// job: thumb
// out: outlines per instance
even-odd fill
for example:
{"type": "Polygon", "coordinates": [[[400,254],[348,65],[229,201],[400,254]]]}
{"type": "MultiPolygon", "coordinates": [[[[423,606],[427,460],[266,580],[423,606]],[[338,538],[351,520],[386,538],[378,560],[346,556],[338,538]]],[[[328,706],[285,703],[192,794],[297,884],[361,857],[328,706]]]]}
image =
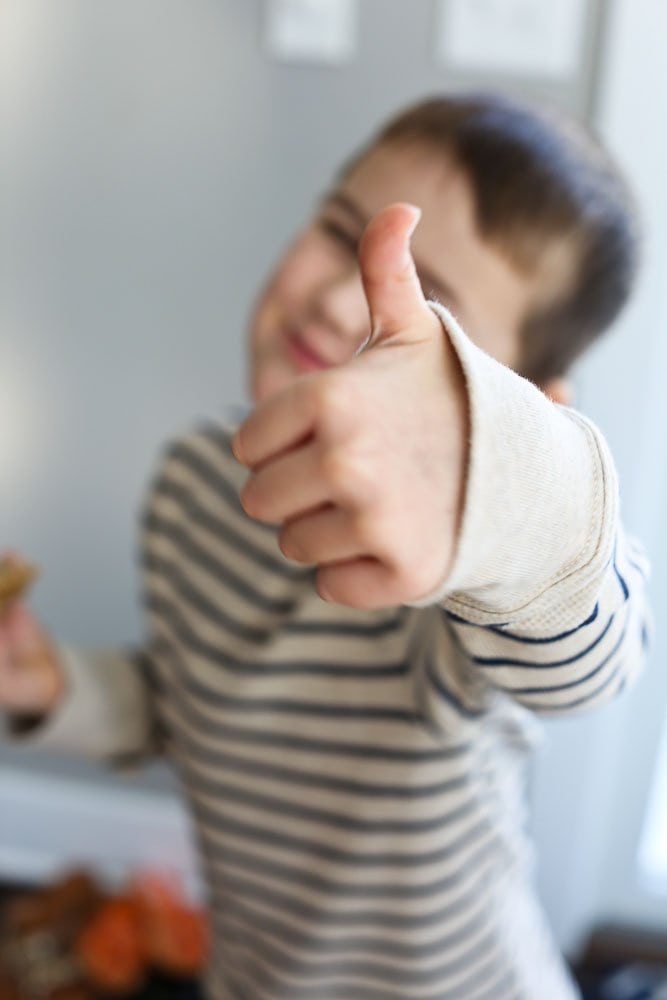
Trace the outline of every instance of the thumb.
{"type": "Polygon", "coordinates": [[[369,308],[372,331],[367,346],[412,329],[429,313],[416,270],[410,247],[410,238],[421,217],[421,210],[409,203],[395,203],[385,208],[372,218],[365,229],[359,248],[359,261],[363,285],[369,308]]]}

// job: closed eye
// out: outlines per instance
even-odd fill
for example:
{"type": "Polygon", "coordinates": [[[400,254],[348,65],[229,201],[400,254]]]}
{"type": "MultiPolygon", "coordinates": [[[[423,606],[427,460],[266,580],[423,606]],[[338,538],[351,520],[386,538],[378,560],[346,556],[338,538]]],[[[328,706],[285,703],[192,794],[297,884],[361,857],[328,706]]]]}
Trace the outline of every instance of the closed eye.
{"type": "Polygon", "coordinates": [[[343,226],[334,220],[327,218],[323,218],[319,220],[319,226],[324,233],[351,253],[356,255],[358,248],[359,238],[357,235],[350,232],[343,226]]]}

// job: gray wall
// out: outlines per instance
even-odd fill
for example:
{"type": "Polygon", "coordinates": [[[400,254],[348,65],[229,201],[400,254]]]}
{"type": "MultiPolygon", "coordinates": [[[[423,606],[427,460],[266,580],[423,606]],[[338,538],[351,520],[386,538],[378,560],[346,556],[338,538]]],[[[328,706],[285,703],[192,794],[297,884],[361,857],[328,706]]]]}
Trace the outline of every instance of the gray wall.
{"type": "MultiPolygon", "coordinates": [[[[78,644],[114,644],[140,636],[134,553],[136,512],[158,449],[171,433],[243,394],[243,331],[247,309],[261,279],[340,161],[390,111],[418,96],[446,86],[490,84],[490,79],[457,77],[435,65],[432,50],[432,0],[361,0],[360,46],[356,58],[342,69],[279,64],[262,51],[262,4],[257,0],[58,0],[5,0],[0,18],[0,89],[4,95],[0,131],[0,227],[3,249],[0,331],[0,541],[18,547],[43,567],[43,578],[35,592],[35,608],[58,635],[78,644]]],[[[590,796],[588,786],[599,788],[608,731],[618,732],[619,718],[609,714],[591,730],[581,721],[557,726],[535,777],[536,827],[544,859],[541,877],[548,905],[564,943],[591,912],[599,887],[599,860],[614,798],[590,796]],[[582,849],[572,842],[572,827],[589,837],[582,849]]],[[[510,88],[548,97],[584,117],[594,104],[600,4],[591,4],[588,57],[578,78],[557,88],[540,81],[506,81],[510,88]]],[[[640,480],[633,434],[608,402],[592,366],[580,374],[580,394],[608,433],[632,484],[640,480]]],[[[622,371],[630,381],[630,400],[640,400],[645,361],[631,326],[596,358],[614,385],[622,371]]],[[[90,766],[1,749],[5,766],[67,772],[98,783],[111,780],[90,766]]],[[[169,785],[161,769],[144,776],[147,785],[169,785]]],[[[629,513],[638,528],[644,512],[638,498],[629,513]]]]}
{"type": "MultiPolygon", "coordinates": [[[[44,567],[34,606],[56,633],[72,642],[96,645],[136,639],[140,633],[134,553],[136,513],[159,447],[171,433],[241,397],[243,390],[243,334],[248,306],[274,260],[345,156],[400,105],[445,86],[487,85],[485,77],[457,77],[436,65],[433,53],[434,3],[429,0],[361,0],[358,55],[342,69],[281,63],[268,57],[263,46],[264,3],[259,0],[58,0],[6,0],[0,15],[0,83],[4,96],[0,163],[1,233],[7,253],[0,292],[0,544],[12,543],[44,567]]],[[[589,53],[576,79],[557,86],[546,81],[506,81],[509,88],[548,98],[584,116],[592,99],[595,43],[591,22],[589,53]]],[[[590,21],[600,18],[597,4],[590,4],[590,21]]]]}

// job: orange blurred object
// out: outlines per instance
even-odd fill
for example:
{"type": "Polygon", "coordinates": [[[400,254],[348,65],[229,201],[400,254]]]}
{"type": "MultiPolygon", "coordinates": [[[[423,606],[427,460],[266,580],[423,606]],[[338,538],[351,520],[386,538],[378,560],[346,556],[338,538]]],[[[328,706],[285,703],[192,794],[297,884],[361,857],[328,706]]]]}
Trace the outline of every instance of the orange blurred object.
{"type": "Polygon", "coordinates": [[[142,939],[145,954],[149,963],[161,971],[183,977],[195,975],[201,971],[207,959],[209,948],[209,927],[203,912],[189,904],[184,898],[177,881],[161,873],[146,872],[134,878],[129,887],[129,894],[140,916],[142,939]]]}
{"type": "Polygon", "coordinates": [[[142,931],[142,917],[133,896],[119,896],[104,903],[78,937],[76,948],[77,955],[92,982],[103,989],[118,994],[133,992],[140,986],[147,972],[147,957],[144,946],[142,931]]]}
{"type": "Polygon", "coordinates": [[[209,951],[209,930],[205,912],[188,902],[177,877],[153,871],[141,872],[120,890],[110,894],[86,870],[67,873],[47,888],[18,894],[0,909],[0,1000],[22,1000],[38,996],[44,1000],[90,1000],[94,997],[120,997],[132,994],[148,982],[153,971],[180,978],[197,977],[204,967],[209,951]]]}

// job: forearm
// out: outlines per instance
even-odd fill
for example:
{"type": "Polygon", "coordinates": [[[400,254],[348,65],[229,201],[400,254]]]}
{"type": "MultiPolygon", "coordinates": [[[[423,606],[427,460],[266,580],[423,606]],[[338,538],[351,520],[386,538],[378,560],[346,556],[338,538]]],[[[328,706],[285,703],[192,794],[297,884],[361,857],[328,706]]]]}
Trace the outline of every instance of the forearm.
{"type": "Polygon", "coordinates": [[[41,749],[70,751],[97,759],[120,760],[139,758],[156,752],[148,684],[134,655],[118,651],[84,651],[60,648],[59,657],[64,676],[64,692],[58,704],[50,714],[38,720],[23,720],[15,718],[10,725],[9,735],[18,743],[41,749]]]}
{"type": "Polygon", "coordinates": [[[641,664],[649,626],[644,585],[647,567],[642,557],[631,554],[620,523],[616,471],[601,434],[580,415],[552,404],[540,391],[476,349],[444,314],[443,319],[462,362],[468,387],[471,423],[470,454],[464,513],[453,566],[436,598],[440,599],[463,654],[492,687],[501,689],[534,710],[560,712],[609,698],[624,685],[641,664]]]}
{"type": "Polygon", "coordinates": [[[573,612],[573,624],[578,616],[571,604],[572,590],[580,590],[587,580],[599,578],[611,556],[618,520],[618,494],[615,470],[603,440],[594,427],[577,413],[554,405],[530,383],[482,352],[467,338],[445,310],[437,310],[460,359],[466,380],[470,415],[470,436],[464,508],[453,564],[437,593],[431,594],[426,604],[443,598],[452,611],[479,624],[498,624],[518,616],[539,614],[543,602],[551,609],[562,591],[565,597],[563,613],[573,612]]]}

